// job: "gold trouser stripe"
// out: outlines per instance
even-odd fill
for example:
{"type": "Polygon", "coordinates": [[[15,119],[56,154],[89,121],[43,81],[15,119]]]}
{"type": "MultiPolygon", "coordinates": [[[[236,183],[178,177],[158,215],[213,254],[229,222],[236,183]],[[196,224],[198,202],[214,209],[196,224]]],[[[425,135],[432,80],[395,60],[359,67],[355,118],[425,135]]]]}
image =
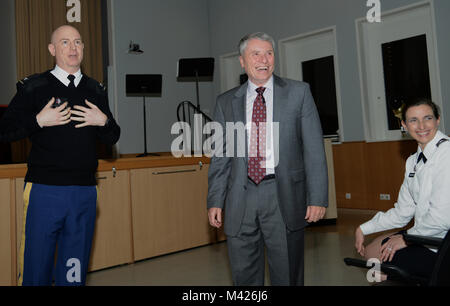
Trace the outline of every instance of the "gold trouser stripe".
{"type": "Polygon", "coordinates": [[[33,184],[27,182],[25,187],[23,196],[24,204],[24,209],[23,214],[24,212],[21,241],[19,255],[19,276],[18,285],[22,287],[23,279],[24,260],[25,242],[25,237],[26,221],[27,211],[29,203],[31,189],[33,184]]]}

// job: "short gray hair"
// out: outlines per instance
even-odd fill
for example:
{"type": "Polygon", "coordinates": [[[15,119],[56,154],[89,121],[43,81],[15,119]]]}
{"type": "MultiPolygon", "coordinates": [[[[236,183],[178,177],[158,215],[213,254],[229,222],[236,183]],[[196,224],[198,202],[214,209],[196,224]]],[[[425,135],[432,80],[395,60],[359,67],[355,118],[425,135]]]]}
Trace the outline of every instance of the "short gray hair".
{"type": "Polygon", "coordinates": [[[240,41],[238,47],[240,56],[241,55],[242,56],[247,46],[248,42],[252,39],[257,39],[269,42],[272,46],[272,47],[275,52],[275,43],[273,38],[269,35],[263,32],[255,32],[257,33],[248,34],[243,37],[240,41]]]}

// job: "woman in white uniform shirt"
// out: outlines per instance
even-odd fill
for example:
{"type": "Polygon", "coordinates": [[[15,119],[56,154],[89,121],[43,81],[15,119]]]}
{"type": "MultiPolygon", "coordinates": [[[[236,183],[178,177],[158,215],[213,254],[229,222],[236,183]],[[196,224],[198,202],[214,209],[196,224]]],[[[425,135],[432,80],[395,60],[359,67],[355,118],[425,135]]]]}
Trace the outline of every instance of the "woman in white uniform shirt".
{"type": "MultiPolygon", "coordinates": [[[[355,247],[360,255],[367,259],[376,258],[383,262],[387,261],[400,267],[412,273],[426,277],[430,276],[436,257],[436,252],[425,247],[414,245],[406,245],[401,233],[381,235],[365,248],[364,245],[364,235],[394,229],[399,229],[407,225],[414,216],[414,226],[407,230],[408,234],[443,238],[450,227],[450,142],[448,137],[438,130],[440,118],[437,106],[430,100],[420,99],[406,105],[403,110],[402,117],[402,125],[406,130],[418,143],[418,151],[407,159],[405,177],[399,193],[398,199],[393,208],[385,212],[379,212],[369,221],[359,226],[355,233],[355,247]]],[[[385,280],[387,276],[383,275],[381,279],[385,280]]]]}

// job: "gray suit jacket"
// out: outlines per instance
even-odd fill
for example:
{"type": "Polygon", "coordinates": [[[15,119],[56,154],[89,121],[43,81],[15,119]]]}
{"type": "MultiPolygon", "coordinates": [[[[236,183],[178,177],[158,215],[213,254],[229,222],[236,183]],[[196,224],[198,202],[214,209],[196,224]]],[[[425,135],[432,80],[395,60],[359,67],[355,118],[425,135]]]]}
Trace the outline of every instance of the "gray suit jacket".
{"type": "MultiPolygon", "coordinates": [[[[279,148],[274,143],[275,149],[279,155],[279,161],[275,169],[277,187],[280,209],[285,223],[290,231],[295,231],[304,228],[307,224],[305,219],[307,205],[328,207],[328,183],[327,168],[320,121],[308,84],[278,77],[274,75],[273,122],[279,122],[279,148]]],[[[224,212],[224,230],[227,235],[234,236],[238,233],[245,211],[248,179],[247,172],[247,157],[228,157],[226,153],[226,142],[224,139],[223,148],[223,157],[212,157],[208,175],[208,187],[207,208],[216,207],[222,208],[224,212]]],[[[214,116],[214,120],[222,125],[225,140],[226,134],[225,122],[242,122],[246,125],[246,99],[247,83],[219,95],[217,99],[214,116]]],[[[237,149],[237,137],[234,137],[235,156],[237,149]]],[[[247,136],[245,150],[247,156],[247,136]]]]}

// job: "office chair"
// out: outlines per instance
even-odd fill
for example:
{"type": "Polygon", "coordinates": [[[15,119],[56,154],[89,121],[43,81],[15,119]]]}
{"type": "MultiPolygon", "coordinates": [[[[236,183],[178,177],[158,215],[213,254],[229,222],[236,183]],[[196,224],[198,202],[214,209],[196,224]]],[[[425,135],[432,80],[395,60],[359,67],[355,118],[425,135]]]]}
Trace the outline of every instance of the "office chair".
{"type": "MultiPolygon", "coordinates": [[[[380,270],[384,273],[389,276],[389,278],[407,285],[430,286],[450,286],[450,231],[448,231],[444,239],[437,238],[403,234],[404,239],[407,244],[417,244],[425,246],[436,247],[438,248],[437,258],[430,278],[426,278],[411,274],[408,272],[394,265],[387,263],[380,263],[380,270]]],[[[345,265],[354,266],[370,269],[373,268],[374,264],[368,264],[366,260],[357,259],[355,258],[344,258],[345,265]]]]}

